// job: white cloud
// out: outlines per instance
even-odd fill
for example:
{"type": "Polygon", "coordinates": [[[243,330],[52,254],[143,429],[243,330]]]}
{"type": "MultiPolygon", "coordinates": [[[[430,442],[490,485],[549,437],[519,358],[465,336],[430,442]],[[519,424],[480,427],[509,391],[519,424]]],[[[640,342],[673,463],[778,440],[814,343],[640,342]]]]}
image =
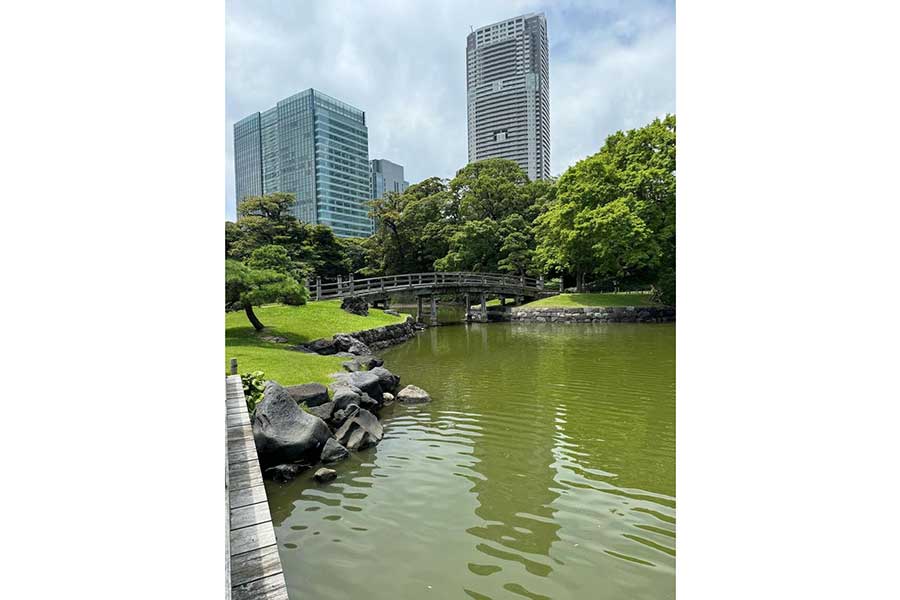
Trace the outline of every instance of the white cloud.
{"type": "Polygon", "coordinates": [[[547,15],[550,44],[552,173],[559,174],[571,164],[598,149],[607,135],[619,129],[639,125],[675,108],[674,8],[673,3],[576,1],[557,2],[466,0],[453,1],[259,2],[228,2],[226,30],[226,218],[234,217],[234,180],[232,154],[233,123],[253,112],[269,108],[281,99],[311,86],[367,111],[370,158],[388,158],[405,166],[407,179],[414,182],[433,175],[448,177],[466,163],[465,41],[470,25],[475,27],[527,12],[542,11],[547,15]]]}

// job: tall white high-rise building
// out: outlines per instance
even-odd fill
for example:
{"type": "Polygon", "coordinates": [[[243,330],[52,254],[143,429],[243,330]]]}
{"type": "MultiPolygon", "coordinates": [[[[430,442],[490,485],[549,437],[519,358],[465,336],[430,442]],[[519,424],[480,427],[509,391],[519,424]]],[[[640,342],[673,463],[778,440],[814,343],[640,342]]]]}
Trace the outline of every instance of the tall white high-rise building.
{"type": "Polygon", "coordinates": [[[543,13],[532,13],[478,28],[467,36],[468,162],[497,157],[511,159],[518,163],[531,179],[550,178],[549,87],[549,60],[546,18],[543,13]]]}

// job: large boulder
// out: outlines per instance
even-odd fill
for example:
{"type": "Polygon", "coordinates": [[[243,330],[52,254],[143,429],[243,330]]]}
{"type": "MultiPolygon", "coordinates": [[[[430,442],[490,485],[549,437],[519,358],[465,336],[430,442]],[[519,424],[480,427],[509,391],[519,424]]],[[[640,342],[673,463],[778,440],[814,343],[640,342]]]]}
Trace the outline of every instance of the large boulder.
{"type": "Polygon", "coordinates": [[[267,381],[262,400],[257,404],[252,421],[252,428],[260,464],[264,467],[286,463],[314,461],[318,458],[324,445],[331,433],[326,423],[321,419],[302,410],[287,391],[275,381],[267,381]]]}
{"type": "Polygon", "coordinates": [[[394,374],[382,366],[378,366],[371,369],[369,372],[377,376],[382,390],[382,392],[393,392],[399,384],[400,380],[400,376],[394,374]]]}
{"type": "Polygon", "coordinates": [[[341,305],[342,309],[353,314],[364,316],[368,316],[368,304],[365,299],[357,297],[350,296],[343,299],[341,305]]]}
{"type": "Polygon", "coordinates": [[[383,436],[383,427],[376,417],[366,409],[358,408],[353,414],[349,415],[343,424],[335,433],[335,438],[345,447],[350,450],[356,450],[372,446],[380,442],[383,436]]]}
{"type": "Polygon", "coordinates": [[[351,404],[355,404],[359,405],[362,392],[357,388],[346,386],[334,387],[333,395],[334,409],[335,411],[346,408],[351,404]]]}
{"type": "Polygon", "coordinates": [[[344,459],[349,456],[348,450],[341,445],[335,438],[329,438],[323,448],[320,459],[323,463],[333,463],[344,459]]]}
{"type": "Polygon", "coordinates": [[[340,333],[334,335],[333,338],[335,348],[342,352],[347,352],[354,356],[369,355],[373,354],[371,350],[364,342],[357,338],[347,334],[340,333]]]}
{"type": "Polygon", "coordinates": [[[413,385],[408,385],[399,392],[396,397],[396,400],[402,403],[409,404],[413,404],[426,403],[431,401],[431,397],[425,390],[413,385]]]}
{"type": "Polygon", "coordinates": [[[308,408],[309,413],[327,422],[330,420],[335,409],[335,404],[332,400],[323,404],[308,408]]]}
{"type": "Polygon", "coordinates": [[[328,402],[328,391],[326,387],[319,383],[308,383],[306,384],[287,386],[285,388],[298,405],[304,403],[309,407],[317,406],[328,402]]]}
{"type": "Polygon", "coordinates": [[[383,393],[381,381],[378,375],[372,371],[361,371],[359,372],[343,373],[331,374],[335,381],[335,386],[340,386],[345,385],[357,388],[362,392],[366,393],[381,404],[383,393]]]}

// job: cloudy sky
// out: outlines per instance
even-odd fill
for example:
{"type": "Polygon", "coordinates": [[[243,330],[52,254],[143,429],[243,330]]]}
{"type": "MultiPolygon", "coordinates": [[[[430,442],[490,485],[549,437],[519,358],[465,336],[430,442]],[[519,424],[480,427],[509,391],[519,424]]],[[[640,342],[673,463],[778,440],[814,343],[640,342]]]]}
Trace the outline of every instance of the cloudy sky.
{"type": "Polygon", "coordinates": [[[278,100],[312,87],[366,111],[370,158],[386,158],[405,166],[406,179],[413,183],[431,176],[450,177],[467,162],[465,43],[470,29],[529,12],[544,12],[547,18],[550,62],[551,168],[553,176],[600,148],[607,134],[641,125],[657,116],[675,112],[675,1],[661,0],[501,0],[272,0],[228,0],[226,11],[226,219],[234,220],[233,124],[249,114],[273,107],[278,100]]]}

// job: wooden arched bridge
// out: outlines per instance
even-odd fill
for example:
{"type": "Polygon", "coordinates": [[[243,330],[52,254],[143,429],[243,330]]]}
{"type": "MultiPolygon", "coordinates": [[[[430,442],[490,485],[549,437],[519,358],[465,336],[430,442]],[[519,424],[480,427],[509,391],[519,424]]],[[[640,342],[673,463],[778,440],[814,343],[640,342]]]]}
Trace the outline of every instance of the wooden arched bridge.
{"type": "Polygon", "coordinates": [[[471,272],[434,272],[405,274],[359,279],[338,277],[333,281],[324,281],[321,277],[307,283],[313,301],[338,298],[359,297],[373,304],[382,303],[386,308],[391,294],[411,294],[417,297],[417,320],[423,321],[423,300],[430,299],[430,315],[432,324],[437,323],[436,294],[453,294],[465,297],[466,307],[472,306],[471,299],[478,299],[480,306],[479,320],[487,320],[487,296],[498,296],[502,306],[507,298],[512,299],[517,303],[557,293],[558,292],[545,290],[543,278],[535,278],[515,275],[471,272]]]}

